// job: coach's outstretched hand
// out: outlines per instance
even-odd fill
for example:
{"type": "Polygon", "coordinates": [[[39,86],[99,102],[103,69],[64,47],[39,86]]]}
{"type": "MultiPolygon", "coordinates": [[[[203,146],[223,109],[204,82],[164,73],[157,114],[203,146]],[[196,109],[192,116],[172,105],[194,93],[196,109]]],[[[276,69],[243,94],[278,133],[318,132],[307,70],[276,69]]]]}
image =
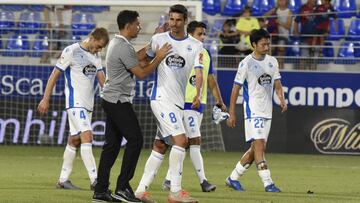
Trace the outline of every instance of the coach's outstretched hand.
{"type": "Polygon", "coordinates": [[[49,105],[49,101],[45,99],[42,99],[39,104],[37,108],[37,111],[42,115],[46,114],[48,111],[49,105]]]}
{"type": "Polygon", "coordinates": [[[166,43],[159,49],[159,47],[156,48],[156,57],[159,57],[161,59],[165,58],[167,55],[167,54],[171,53],[172,46],[170,45],[172,44],[166,43]]]}

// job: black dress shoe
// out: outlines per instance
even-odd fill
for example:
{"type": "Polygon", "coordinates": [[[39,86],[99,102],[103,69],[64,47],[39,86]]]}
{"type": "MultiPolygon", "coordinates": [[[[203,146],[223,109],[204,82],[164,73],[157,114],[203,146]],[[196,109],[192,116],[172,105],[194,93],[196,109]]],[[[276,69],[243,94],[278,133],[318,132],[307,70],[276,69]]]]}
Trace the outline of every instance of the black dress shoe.
{"type": "Polygon", "coordinates": [[[126,190],[117,190],[112,196],[118,200],[120,200],[124,202],[133,203],[143,202],[140,199],[136,198],[134,194],[128,189],[124,189],[126,190]]]}
{"type": "Polygon", "coordinates": [[[105,192],[94,192],[92,200],[92,202],[96,203],[94,202],[122,202],[122,201],[117,199],[113,197],[110,190],[109,190],[105,192]]]}

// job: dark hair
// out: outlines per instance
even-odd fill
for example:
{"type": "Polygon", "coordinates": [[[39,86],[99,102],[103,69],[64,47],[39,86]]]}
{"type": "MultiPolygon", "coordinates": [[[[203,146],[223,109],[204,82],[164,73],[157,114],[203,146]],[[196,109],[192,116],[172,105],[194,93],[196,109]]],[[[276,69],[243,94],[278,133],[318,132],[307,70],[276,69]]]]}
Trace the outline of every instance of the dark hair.
{"type": "Polygon", "coordinates": [[[174,12],[177,13],[183,14],[184,19],[186,20],[188,15],[188,11],[186,7],[180,4],[176,4],[176,5],[171,6],[169,12],[169,14],[174,12]]]}
{"type": "Polygon", "coordinates": [[[196,21],[191,21],[187,26],[187,33],[194,33],[197,27],[198,28],[202,28],[207,29],[207,27],[205,23],[196,21]]]}
{"type": "Polygon", "coordinates": [[[104,28],[100,27],[102,28],[97,28],[93,29],[89,35],[93,37],[96,40],[104,40],[104,41],[107,45],[109,41],[109,36],[108,31],[104,28]]]}
{"type": "Polygon", "coordinates": [[[254,46],[251,44],[255,43],[257,44],[261,39],[266,38],[270,39],[270,35],[266,30],[262,29],[254,29],[251,31],[250,38],[251,46],[254,46]]]}
{"type": "Polygon", "coordinates": [[[117,22],[119,30],[120,30],[124,29],[126,24],[128,23],[132,23],[136,20],[139,15],[137,11],[125,10],[124,10],[120,12],[117,17],[117,22]]]}

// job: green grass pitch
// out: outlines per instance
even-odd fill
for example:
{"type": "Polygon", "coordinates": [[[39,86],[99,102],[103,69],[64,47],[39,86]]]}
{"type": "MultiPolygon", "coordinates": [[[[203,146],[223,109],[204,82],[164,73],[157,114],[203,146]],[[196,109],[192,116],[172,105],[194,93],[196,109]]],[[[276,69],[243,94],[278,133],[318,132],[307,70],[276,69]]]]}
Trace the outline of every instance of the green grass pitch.
{"type": "MultiPolygon", "coordinates": [[[[209,181],[217,185],[216,191],[212,193],[203,193],[200,188],[198,180],[193,170],[189,156],[185,160],[183,179],[183,187],[187,190],[202,203],[226,203],[249,202],[288,202],[292,203],[299,202],[360,202],[360,156],[343,156],[272,154],[268,154],[267,158],[271,171],[273,180],[284,192],[277,194],[266,193],[253,165],[245,176],[240,179],[247,192],[239,192],[233,191],[225,186],[224,181],[235,165],[241,154],[233,152],[203,152],[206,174],[209,181]],[[314,194],[308,194],[309,189],[314,194]]],[[[91,202],[92,191],[89,190],[89,183],[86,172],[81,159],[77,156],[71,178],[72,182],[84,189],[79,191],[60,190],[55,188],[55,184],[58,178],[62,161],[63,147],[37,147],[7,146],[1,145],[0,150],[0,203],[29,202],[39,203],[58,202],[91,202]]],[[[167,192],[161,190],[161,184],[167,169],[169,160],[165,159],[161,168],[150,189],[151,194],[159,203],[166,202],[167,192]]],[[[144,166],[150,151],[145,149],[141,155],[135,176],[132,181],[132,185],[135,190],[141,177],[144,166]]],[[[120,166],[120,161],[117,161],[112,169],[111,184],[111,190],[114,187],[120,166]]],[[[94,151],[97,162],[101,151],[97,147],[94,151]]]]}

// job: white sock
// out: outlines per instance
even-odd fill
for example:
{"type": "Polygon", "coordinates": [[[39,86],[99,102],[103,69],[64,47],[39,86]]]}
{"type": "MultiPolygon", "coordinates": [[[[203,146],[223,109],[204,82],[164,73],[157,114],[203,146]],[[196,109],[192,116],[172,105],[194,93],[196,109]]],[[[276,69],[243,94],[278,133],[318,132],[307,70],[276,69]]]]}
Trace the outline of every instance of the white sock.
{"type": "Polygon", "coordinates": [[[268,169],[264,170],[258,170],[258,173],[264,185],[265,188],[267,186],[273,184],[273,182],[271,178],[270,170],[268,169]]]}
{"type": "Polygon", "coordinates": [[[199,179],[200,183],[202,183],[204,179],[205,181],[206,179],[204,169],[203,158],[200,151],[200,145],[190,145],[190,157],[192,161],[193,165],[193,166],[199,179]]]}
{"type": "Polygon", "coordinates": [[[64,182],[68,180],[70,175],[72,171],[73,166],[73,162],[76,156],[76,148],[71,146],[68,143],[67,145],[64,152],[63,157],[63,162],[61,171],[59,179],[59,182],[64,182]]]}
{"type": "Polygon", "coordinates": [[[148,187],[149,187],[157,173],[161,165],[164,158],[164,155],[153,150],[150,155],[145,165],[144,172],[138,187],[136,191],[136,193],[143,192],[145,192],[148,187]]]}
{"type": "Polygon", "coordinates": [[[171,150],[170,152],[169,159],[169,167],[171,175],[170,182],[171,180],[171,192],[177,192],[181,190],[182,189],[181,185],[182,177],[183,162],[185,158],[185,149],[181,147],[174,145],[171,150]]]}
{"type": "Polygon", "coordinates": [[[243,166],[241,165],[240,160],[236,165],[235,169],[232,172],[230,176],[230,179],[234,180],[238,180],[246,171],[247,169],[243,166]]]}
{"type": "Polygon", "coordinates": [[[167,174],[165,179],[168,180],[172,179],[171,178],[171,172],[169,167],[167,173],[167,174]]]}
{"type": "Polygon", "coordinates": [[[95,181],[97,177],[97,173],[95,159],[92,152],[92,144],[90,143],[83,143],[80,148],[81,156],[81,157],[86,168],[90,179],[91,185],[95,181]]]}

